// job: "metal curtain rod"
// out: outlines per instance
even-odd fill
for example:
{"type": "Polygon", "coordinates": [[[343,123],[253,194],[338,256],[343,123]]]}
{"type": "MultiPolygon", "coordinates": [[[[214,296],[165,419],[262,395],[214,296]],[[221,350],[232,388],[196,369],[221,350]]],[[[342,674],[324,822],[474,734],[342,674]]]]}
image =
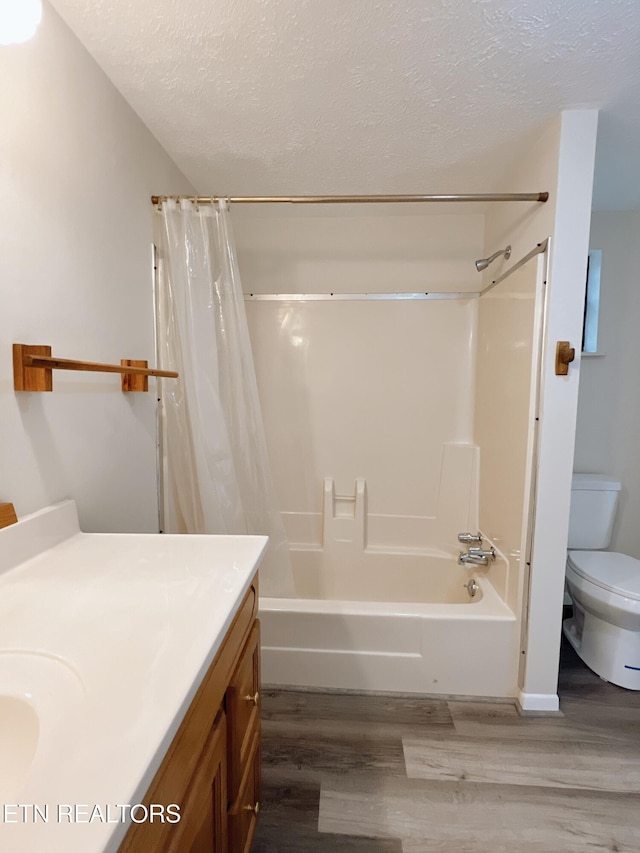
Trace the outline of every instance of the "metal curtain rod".
{"type": "Polygon", "coordinates": [[[405,203],[428,202],[505,202],[522,201],[547,202],[549,195],[548,191],[535,193],[469,194],[429,195],[350,195],[288,196],[204,196],[155,195],[150,198],[154,205],[159,205],[168,200],[180,201],[186,200],[199,204],[212,204],[223,199],[232,204],[253,203],[328,204],[351,203],[405,203]]]}

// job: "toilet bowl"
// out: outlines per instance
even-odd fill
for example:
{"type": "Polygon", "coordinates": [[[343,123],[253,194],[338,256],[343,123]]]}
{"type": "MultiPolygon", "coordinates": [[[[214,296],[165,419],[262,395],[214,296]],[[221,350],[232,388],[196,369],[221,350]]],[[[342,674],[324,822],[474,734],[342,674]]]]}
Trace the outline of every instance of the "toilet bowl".
{"type": "Polygon", "coordinates": [[[614,477],[604,474],[574,473],[572,484],[566,574],[566,585],[574,606],[573,617],[563,622],[563,632],[582,660],[603,679],[629,689],[640,690],[640,561],[622,553],[603,551],[611,544],[617,507],[622,484],[614,477]]]}
{"type": "Polygon", "coordinates": [[[574,616],[563,623],[563,632],[582,660],[603,679],[629,689],[640,690],[640,561],[622,553],[599,551],[571,550],[568,554],[566,573],[567,586],[574,605],[574,616]]]}

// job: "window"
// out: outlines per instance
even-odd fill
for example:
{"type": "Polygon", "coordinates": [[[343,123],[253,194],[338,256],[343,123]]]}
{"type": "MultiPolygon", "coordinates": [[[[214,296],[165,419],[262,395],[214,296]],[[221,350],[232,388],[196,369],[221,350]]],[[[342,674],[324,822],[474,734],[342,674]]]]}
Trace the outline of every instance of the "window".
{"type": "Polygon", "coordinates": [[[601,262],[602,250],[591,250],[588,255],[587,271],[586,294],[583,329],[582,348],[583,353],[597,353],[598,323],[600,296],[601,262]]]}

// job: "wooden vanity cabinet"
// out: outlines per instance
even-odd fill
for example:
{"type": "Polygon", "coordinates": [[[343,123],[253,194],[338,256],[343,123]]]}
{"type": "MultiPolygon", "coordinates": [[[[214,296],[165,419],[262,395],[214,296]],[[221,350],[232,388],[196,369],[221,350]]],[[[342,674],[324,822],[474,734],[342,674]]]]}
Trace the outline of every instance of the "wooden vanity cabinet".
{"type": "Polygon", "coordinates": [[[260,646],[259,621],[255,621],[227,692],[228,736],[228,769],[227,773],[229,798],[229,850],[233,853],[244,853],[249,851],[260,806],[260,646]]]}
{"type": "Polygon", "coordinates": [[[255,738],[260,735],[260,627],[257,619],[251,630],[241,658],[236,668],[226,693],[226,707],[229,724],[228,731],[228,786],[230,802],[235,802],[253,750],[255,738]]]}
{"type": "Polygon", "coordinates": [[[227,725],[225,713],[221,712],[214,725],[204,751],[199,761],[194,775],[181,803],[182,818],[168,838],[168,845],[158,848],[172,853],[208,853],[229,850],[228,842],[227,793],[227,725]]]}
{"type": "Polygon", "coordinates": [[[260,805],[260,628],[256,618],[258,595],[256,577],[253,584],[244,598],[221,647],[206,675],[143,801],[145,805],[158,804],[165,806],[165,819],[131,825],[118,853],[249,853],[260,805]],[[178,823],[168,823],[166,809],[169,804],[179,804],[181,817],[178,823]]]}

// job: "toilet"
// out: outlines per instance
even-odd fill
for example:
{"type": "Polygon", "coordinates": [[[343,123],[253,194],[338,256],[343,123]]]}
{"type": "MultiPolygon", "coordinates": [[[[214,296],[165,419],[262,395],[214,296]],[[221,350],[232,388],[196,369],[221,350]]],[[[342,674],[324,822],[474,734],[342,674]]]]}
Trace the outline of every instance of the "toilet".
{"type": "Polygon", "coordinates": [[[605,680],[628,689],[640,690],[640,561],[624,554],[602,550],[610,545],[621,483],[603,474],[573,474],[566,574],[567,587],[574,606],[573,616],[563,622],[563,632],[579,656],[591,669],[605,680]]]}

